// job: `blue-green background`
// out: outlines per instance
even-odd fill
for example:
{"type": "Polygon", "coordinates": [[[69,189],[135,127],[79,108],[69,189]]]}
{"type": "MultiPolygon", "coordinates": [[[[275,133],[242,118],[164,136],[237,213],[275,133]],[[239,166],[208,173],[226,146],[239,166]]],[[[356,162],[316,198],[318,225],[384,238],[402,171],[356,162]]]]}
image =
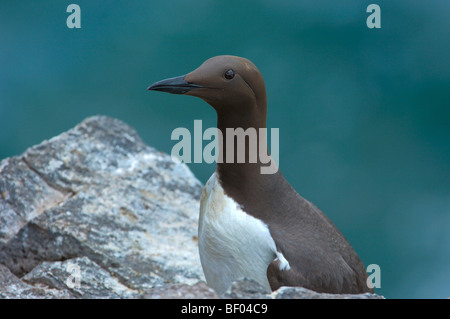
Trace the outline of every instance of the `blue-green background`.
{"type": "MultiPolygon", "coordinates": [[[[280,128],[280,166],[283,173],[300,194],[320,207],[343,232],[365,263],[381,265],[381,288],[375,291],[389,298],[450,298],[450,0],[293,1],[264,0],[260,1],[102,1],[98,0],[44,1],[0,1],[0,159],[22,153],[26,148],[67,130],[90,115],[103,114],[120,119],[133,126],[148,144],[168,153],[175,143],[169,137],[175,127],[193,128],[193,119],[203,119],[203,128],[215,126],[216,116],[212,108],[199,99],[145,91],[147,86],[157,80],[187,73],[212,56],[223,54],[239,55],[251,59],[264,74],[268,95],[268,126],[280,128]],[[81,29],[68,29],[66,8],[71,2],[81,6],[81,29]],[[381,29],[368,29],[366,8],[371,2],[381,6],[381,29]]],[[[204,183],[216,167],[206,164],[188,164],[198,178],[204,183]]]]}

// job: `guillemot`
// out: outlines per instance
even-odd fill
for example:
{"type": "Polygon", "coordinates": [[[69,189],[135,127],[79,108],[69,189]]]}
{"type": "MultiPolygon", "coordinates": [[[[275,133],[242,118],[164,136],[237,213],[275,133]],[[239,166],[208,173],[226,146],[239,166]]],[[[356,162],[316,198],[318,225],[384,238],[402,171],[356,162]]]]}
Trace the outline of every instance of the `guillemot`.
{"type": "MultiPolygon", "coordinates": [[[[355,293],[374,292],[367,285],[367,273],[361,260],[343,235],[324,213],[296,192],[278,169],[272,174],[261,174],[261,167],[265,165],[259,159],[255,162],[222,161],[217,163],[216,170],[206,184],[201,197],[199,223],[199,253],[207,284],[222,295],[234,281],[243,277],[255,280],[270,292],[282,286],[299,286],[320,292],[333,293],[355,293]]],[[[147,90],[152,90],[200,97],[214,108],[217,114],[217,128],[223,132],[228,128],[255,128],[258,133],[260,128],[266,128],[267,99],[263,76],[254,64],[246,58],[224,55],[208,59],[199,67],[186,75],[159,81],[151,85],[147,90]]],[[[221,158],[226,159],[226,134],[218,147],[221,158]]],[[[258,134],[258,144],[268,154],[266,138],[258,134]]]]}

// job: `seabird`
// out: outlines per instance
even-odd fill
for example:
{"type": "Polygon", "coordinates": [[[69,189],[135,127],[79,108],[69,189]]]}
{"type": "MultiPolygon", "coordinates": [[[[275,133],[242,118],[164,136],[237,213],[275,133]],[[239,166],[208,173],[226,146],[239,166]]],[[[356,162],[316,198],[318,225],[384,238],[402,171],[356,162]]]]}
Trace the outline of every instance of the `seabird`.
{"type": "MultiPolygon", "coordinates": [[[[217,168],[206,184],[201,197],[198,236],[200,257],[207,284],[220,294],[224,293],[235,280],[245,277],[257,281],[269,292],[284,286],[299,286],[319,292],[334,293],[355,293],[374,292],[367,285],[367,273],[361,260],[343,235],[324,213],[296,192],[279,170],[272,174],[261,174],[261,167],[267,165],[258,159],[256,163],[231,161],[226,161],[227,137],[225,133],[219,147],[219,156],[225,160],[217,163],[217,168]]],[[[263,76],[254,64],[246,58],[224,55],[208,59],[199,67],[186,75],[159,81],[151,85],[148,90],[195,96],[201,98],[213,107],[217,114],[217,126],[224,134],[227,128],[255,128],[257,132],[266,127],[267,98],[263,76]]],[[[266,138],[258,134],[258,143],[263,138],[262,146],[269,155],[266,138]]]]}

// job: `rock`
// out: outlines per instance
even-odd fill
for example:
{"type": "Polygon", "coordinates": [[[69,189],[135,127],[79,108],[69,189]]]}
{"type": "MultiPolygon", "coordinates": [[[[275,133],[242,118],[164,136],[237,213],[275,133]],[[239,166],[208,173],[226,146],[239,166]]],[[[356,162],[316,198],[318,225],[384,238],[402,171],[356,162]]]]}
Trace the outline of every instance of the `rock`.
{"type": "Polygon", "coordinates": [[[165,286],[153,288],[142,295],[143,299],[202,299],[218,299],[219,297],[213,289],[208,287],[205,282],[199,282],[193,285],[179,284],[170,284],[165,286]]]}
{"type": "Polygon", "coordinates": [[[42,262],[21,279],[28,284],[36,285],[38,284],[69,293],[72,298],[136,298],[139,296],[138,292],[127,287],[122,284],[107,271],[96,264],[86,257],[70,259],[62,262],[42,262]]]}
{"type": "Polygon", "coordinates": [[[320,293],[301,287],[281,287],[277,290],[271,293],[266,293],[263,287],[256,282],[252,280],[244,278],[233,283],[229,290],[225,293],[224,298],[239,299],[384,299],[384,297],[374,294],[369,293],[359,294],[336,294],[320,293]]]}
{"type": "Polygon", "coordinates": [[[0,298],[4,299],[8,298],[21,299],[52,299],[56,298],[60,299],[65,298],[70,298],[71,296],[68,292],[55,289],[50,289],[47,287],[42,288],[38,286],[34,286],[26,284],[10,272],[8,268],[0,264],[0,298]]]}
{"type": "Polygon", "coordinates": [[[357,294],[337,294],[319,293],[305,288],[299,287],[280,287],[279,289],[271,294],[271,298],[276,299],[383,299],[385,298],[376,294],[369,293],[357,294]]]}
{"type": "MultiPolygon", "coordinates": [[[[0,162],[0,298],[220,298],[217,294],[205,284],[198,253],[197,234],[198,211],[202,185],[185,165],[145,144],[132,128],[118,120],[102,116],[95,116],[87,119],[71,130],[33,147],[20,156],[5,159],[0,162]]],[[[283,287],[271,294],[266,294],[257,283],[245,279],[235,283],[223,298],[253,298],[266,299],[289,298],[353,298],[348,295],[319,294],[302,288],[283,287]]],[[[363,294],[356,298],[371,298],[376,295],[363,294]]]]}
{"type": "Polygon", "coordinates": [[[270,299],[271,295],[267,293],[263,287],[255,281],[247,278],[243,278],[234,282],[230,288],[227,291],[224,296],[224,298],[235,299],[270,299]]]}
{"type": "MultiPolygon", "coordinates": [[[[199,202],[202,186],[185,164],[173,161],[170,156],[146,145],[132,128],[117,120],[100,116],[87,119],[71,130],[27,150],[22,156],[5,159],[0,164],[0,262],[19,278],[23,276],[28,284],[46,284],[52,289],[59,289],[74,297],[100,297],[99,293],[84,296],[83,291],[74,292],[61,285],[63,273],[66,259],[81,261],[82,274],[84,268],[99,267],[133,292],[141,292],[154,287],[169,284],[195,284],[203,279],[196,239],[199,202]],[[58,281],[48,281],[50,272],[57,273],[58,281]]],[[[0,283],[0,293],[7,290],[6,285],[0,283]]],[[[124,295],[114,294],[119,297],[132,296],[131,292],[124,295]]],[[[112,292],[103,296],[110,297],[112,292]]]]}

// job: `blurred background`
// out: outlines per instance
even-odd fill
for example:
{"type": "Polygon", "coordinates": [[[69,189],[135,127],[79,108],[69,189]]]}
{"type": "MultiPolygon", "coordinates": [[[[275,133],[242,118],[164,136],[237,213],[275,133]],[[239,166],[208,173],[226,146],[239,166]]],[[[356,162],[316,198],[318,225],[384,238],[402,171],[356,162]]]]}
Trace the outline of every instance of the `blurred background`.
{"type": "MultiPolygon", "coordinates": [[[[0,159],[20,154],[31,146],[71,128],[88,116],[102,114],[117,118],[133,126],[149,145],[169,154],[176,142],[170,139],[172,130],[178,127],[193,129],[194,119],[203,119],[203,130],[216,125],[216,115],[212,108],[199,99],[146,91],[149,85],[158,80],[188,73],[210,57],[223,54],[243,56],[253,61],[264,75],[268,94],[268,127],[280,128],[280,167],[284,175],[301,195],[314,203],[330,217],[347,238],[366,265],[377,264],[381,267],[381,288],[375,291],[389,298],[450,298],[450,1],[441,0],[300,1],[251,0],[247,1],[101,1],[97,0],[49,1],[0,1],[0,159]],[[370,29],[366,27],[367,5],[377,3],[381,9],[381,29],[370,29]],[[68,29],[66,8],[71,2],[81,6],[81,29],[68,29]]],[[[190,168],[204,184],[215,169],[215,164],[189,164],[190,168]]]]}

